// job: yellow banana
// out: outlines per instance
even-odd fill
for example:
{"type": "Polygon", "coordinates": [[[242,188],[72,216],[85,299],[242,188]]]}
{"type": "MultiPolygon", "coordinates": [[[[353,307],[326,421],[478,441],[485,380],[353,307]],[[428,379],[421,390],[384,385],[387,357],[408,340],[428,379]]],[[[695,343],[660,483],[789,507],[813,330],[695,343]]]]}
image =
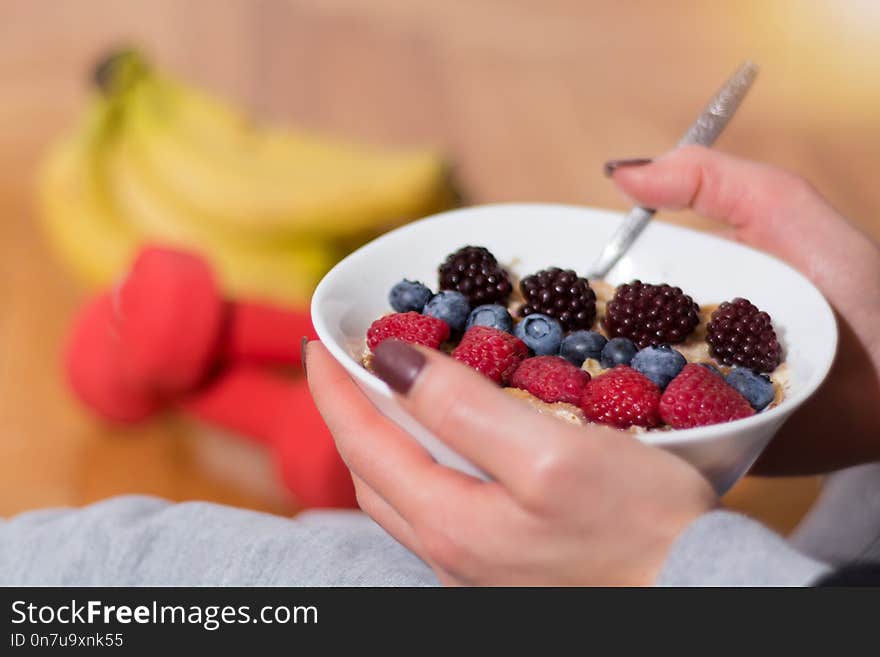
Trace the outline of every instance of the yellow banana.
{"type": "Polygon", "coordinates": [[[198,250],[208,257],[217,269],[226,289],[233,295],[290,303],[305,304],[319,279],[344,254],[339,247],[303,240],[256,244],[223,233],[190,216],[182,220],[187,211],[175,206],[176,199],[164,193],[160,185],[149,178],[127,150],[124,131],[106,152],[106,184],[116,204],[116,211],[153,240],[198,250]]]}
{"type": "MultiPolygon", "coordinates": [[[[118,219],[101,182],[103,161],[100,155],[103,145],[108,136],[101,122],[105,117],[93,116],[84,129],[52,147],[45,160],[38,183],[38,200],[40,213],[47,237],[61,257],[91,286],[105,285],[122,272],[131,260],[141,237],[135,229],[118,219]]],[[[98,107],[93,115],[101,114],[106,108],[98,107]]]]}
{"type": "Polygon", "coordinates": [[[41,214],[48,237],[59,254],[87,283],[95,287],[109,284],[127,267],[140,243],[146,239],[196,249],[208,257],[217,271],[226,291],[233,296],[260,299],[286,305],[306,305],[318,280],[343,254],[339,246],[303,245],[289,244],[273,249],[248,248],[233,240],[224,242],[208,230],[198,235],[174,229],[175,209],[163,207],[152,195],[151,187],[138,187],[136,175],[126,180],[130,187],[121,186],[119,147],[120,131],[109,123],[110,115],[95,121],[74,136],[55,145],[46,158],[38,188],[41,214]],[[166,232],[147,222],[134,222],[130,219],[142,213],[162,214],[166,232]],[[103,119],[108,125],[96,125],[103,119]]]}
{"type": "Polygon", "coordinates": [[[430,212],[450,203],[448,175],[441,159],[428,152],[386,154],[313,137],[250,127],[245,120],[234,122],[227,111],[216,112],[226,119],[210,121],[203,117],[214,116],[208,103],[199,97],[193,100],[183,91],[148,76],[132,87],[126,101],[127,130],[132,148],[180,202],[194,212],[213,218],[220,225],[252,233],[274,236],[296,234],[331,238],[367,227],[393,225],[430,212]],[[217,131],[218,124],[238,126],[239,130],[217,131]]]}
{"type": "Polygon", "coordinates": [[[116,57],[101,71],[103,92],[95,97],[77,134],[58,143],[48,154],[40,178],[39,197],[44,225],[59,254],[84,278],[93,284],[106,284],[125,269],[138,245],[147,239],[197,249],[211,260],[229,294],[304,306],[314,286],[326,270],[342,255],[393,225],[452,205],[456,199],[441,159],[428,152],[390,154],[288,131],[255,127],[243,114],[199,91],[153,73],[140,56],[130,53],[116,57]]]}
{"type": "MultiPolygon", "coordinates": [[[[233,296],[260,299],[286,305],[306,305],[315,284],[340,255],[325,248],[307,247],[272,252],[204,242],[192,242],[188,237],[164,239],[158,235],[136,229],[120,218],[105,182],[106,170],[114,165],[103,148],[97,148],[82,136],[57,144],[47,157],[39,187],[39,199],[46,232],[58,253],[91,286],[105,286],[126,269],[140,243],[146,239],[197,249],[212,261],[227,292],[233,296]]],[[[140,203],[153,203],[148,197],[140,203]]]]}

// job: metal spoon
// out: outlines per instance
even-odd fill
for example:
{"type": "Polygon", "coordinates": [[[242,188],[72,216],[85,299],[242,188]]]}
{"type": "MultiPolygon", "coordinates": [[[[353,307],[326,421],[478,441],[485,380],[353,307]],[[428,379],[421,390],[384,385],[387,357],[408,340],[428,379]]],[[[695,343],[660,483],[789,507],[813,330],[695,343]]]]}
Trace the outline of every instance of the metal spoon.
{"type": "MultiPolygon", "coordinates": [[[[678,146],[697,144],[711,146],[729,122],[750,88],[758,72],[758,67],[748,60],[731,76],[711,100],[704,110],[679,141],[678,146]]],[[[635,205],[629,212],[621,225],[604,247],[588,275],[590,279],[604,278],[631,246],[657,210],[635,205]]]]}

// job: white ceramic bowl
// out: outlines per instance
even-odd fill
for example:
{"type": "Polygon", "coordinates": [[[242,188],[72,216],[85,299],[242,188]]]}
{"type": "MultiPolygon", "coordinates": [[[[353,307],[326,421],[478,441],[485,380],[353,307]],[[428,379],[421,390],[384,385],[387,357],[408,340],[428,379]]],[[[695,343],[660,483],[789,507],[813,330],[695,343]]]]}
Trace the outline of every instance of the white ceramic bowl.
{"type": "MultiPolygon", "coordinates": [[[[388,387],[359,363],[366,331],[373,320],[390,310],[386,296],[392,285],[404,277],[437,287],[437,266],[450,253],[467,244],[487,246],[502,263],[512,263],[512,269],[521,276],[553,265],[585,272],[623,217],[620,213],[581,207],[546,204],[500,204],[474,207],[443,213],[394,230],[367,244],[337,264],[320,283],[312,299],[312,316],[319,338],[381,411],[405,429],[443,464],[482,477],[479,471],[407,415],[394,400],[388,387]]],[[[718,303],[742,295],[771,314],[781,341],[790,374],[790,388],[784,401],[774,408],[739,421],[687,430],[639,433],[642,441],[668,449],[695,465],[722,494],[747,471],[788,416],[816,390],[832,365],[837,343],[837,327],[832,311],[820,292],[807,279],[777,259],[741,245],[694,231],[654,221],[606,279],[616,284],[636,279],[680,286],[699,303],[718,303]]]]}

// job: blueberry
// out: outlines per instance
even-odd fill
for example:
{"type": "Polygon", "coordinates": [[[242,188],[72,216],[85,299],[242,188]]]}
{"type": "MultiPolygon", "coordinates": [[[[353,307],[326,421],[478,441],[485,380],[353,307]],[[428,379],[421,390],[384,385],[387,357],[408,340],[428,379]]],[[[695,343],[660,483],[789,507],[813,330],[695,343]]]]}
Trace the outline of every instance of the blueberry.
{"type": "Polygon", "coordinates": [[[477,307],[471,312],[467,320],[466,330],[475,325],[482,326],[487,326],[507,332],[511,332],[513,327],[513,320],[506,308],[498,304],[485,304],[477,307]]]}
{"type": "Polygon", "coordinates": [[[582,366],[586,359],[591,358],[599,361],[601,351],[607,342],[606,338],[597,332],[585,330],[577,330],[566,336],[562,341],[559,352],[559,355],[578,367],[582,366]]]}
{"type": "Polygon", "coordinates": [[[391,306],[395,311],[400,313],[412,311],[421,313],[433,294],[429,288],[420,282],[411,281],[404,279],[393,286],[389,294],[389,301],[391,306]]]}
{"type": "Polygon", "coordinates": [[[600,353],[600,364],[605,368],[611,368],[621,364],[628,366],[637,352],[637,348],[632,341],[624,337],[617,337],[609,340],[600,353]]]}
{"type": "Polygon", "coordinates": [[[773,384],[767,375],[757,373],[746,367],[735,367],[725,378],[726,382],[748,400],[751,406],[757,411],[763,410],[774,398],[775,394],[773,384]]]}
{"type": "Polygon", "coordinates": [[[550,316],[538,313],[534,313],[527,316],[514,327],[514,334],[520,339],[537,355],[549,355],[556,354],[562,341],[562,328],[560,323],[550,316]]]}
{"type": "Polygon", "coordinates": [[[722,372],[714,364],[703,362],[697,364],[705,368],[719,376],[723,378],[724,376],[722,372]]]}
{"type": "Polygon", "coordinates": [[[686,359],[681,353],[667,345],[646,347],[638,352],[632,359],[630,364],[632,368],[640,372],[662,389],[666,387],[672,379],[676,377],[686,364],[686,359]]]}
{"type": "Polygon", "coordinates": [[[435,295],[428,301],[423,310],[423,314],[438,318],[446,322],[454,332],[461,331],[465,326],[470,310],[470,306],[466,296],[456,291],[444,290],[435,295]]]}

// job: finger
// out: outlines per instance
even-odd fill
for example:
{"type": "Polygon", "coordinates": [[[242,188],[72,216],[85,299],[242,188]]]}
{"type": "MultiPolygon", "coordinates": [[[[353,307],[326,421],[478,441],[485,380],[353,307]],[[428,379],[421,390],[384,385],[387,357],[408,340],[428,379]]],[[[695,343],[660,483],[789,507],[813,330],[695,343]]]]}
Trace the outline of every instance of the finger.
{"type": "Polygon", "coordinates": [[[428,557],[424,548],[413,529],[404,518],[363,480],[354,475],[352,477],[355,487],[360,508],[375,521],[399,543],[416,555],[432,569],[440,582],[445,586],[456,585],[458,580],[440,567],[428,557]]]}
{"type": "Polygon", "coordinates": [[[766,213],[767,205],[773,202],[776,196],[797,179],[793,174],[764,164],[752,162],[701,146],[688,146],[676,149],[646,165],[634,167],[622,167],[614,171],[613,180],[623,191],[644,206],[662,209],[692,209],[706,217],[740,223],[747,221],[750,216],[766,213]],[[747,197],[755,201],[758,206],[741,202],[747,197]],[[760,192],[775,190],[773,196],[760,192]]]}
{"type": "Polygon", "coordinates": [[[833,299],[838,285],[839,271],[847,271],[851,262],[860,260],[863,254],[871,257],[876,247],[858,230],[850,224],[803,178],[778,168],[741,159],[700,146],[689,146],[674,150],[648,165],[617,168],[613,174],[614,183],[641,205],[663,209],[689,208],[706,217],[727,222],[733,229],[737,239],[770,252],[786,260],[813,280],[833,299]]]}
{"type": "Polygon", "coordinates": [[[472,462],[515,494],[528,480],[544,458],[564,452],[566,442],[584,442],[586,435],[602,433],[580,427],[576,428],[537,413],[526,404],[503,393],[499,387],[477,372],[435,350],[418,349],[416,357],[412,356],[416,348],[398,341],[387,341],[376,348],[373,368],[400,390],[407,388],[398,400],[408,413],[454,450],[472,462]],[[410,380],[402,386],[396,371],[403,371],[410,380]]]}
{"type": "Polygon", "coordinates": [[[409,522],[422,514],[429,512],[432,501],[439,499],[464,499],[472,490],[471,486],[480,482],[472,478],[437,464],[425,450],[408,434],[380,413],[352,380],[344,369],[319,342],[312,342],[307,345],[307,367],[309,386],[316,405],[327,423],[342,457],[355,476],[364,481],[409,522]]]}
{"type": "Polygon", "coordinates": [[[706,217],[727,222],[739,229],[749,231],[757,241],[781,239],[783,231],[790,238],[791,220],[796,220],[799,224],[827,218],[831,209],[802,178],[785,170],[739,158],[700,146],[681,147],[644,166],[618,168],[612,178],[623,192],[644,206],[662,209],[690,209],[706,217]]]}
{"type": "Polygon", "coordinates": [[[402,545],[426,561],[423,549],[414,531],[408,522],[386,501],[362,479],[354,473],[352,477],[354,483],[358,504],[362,510],[374,520],[402,545]]]}

